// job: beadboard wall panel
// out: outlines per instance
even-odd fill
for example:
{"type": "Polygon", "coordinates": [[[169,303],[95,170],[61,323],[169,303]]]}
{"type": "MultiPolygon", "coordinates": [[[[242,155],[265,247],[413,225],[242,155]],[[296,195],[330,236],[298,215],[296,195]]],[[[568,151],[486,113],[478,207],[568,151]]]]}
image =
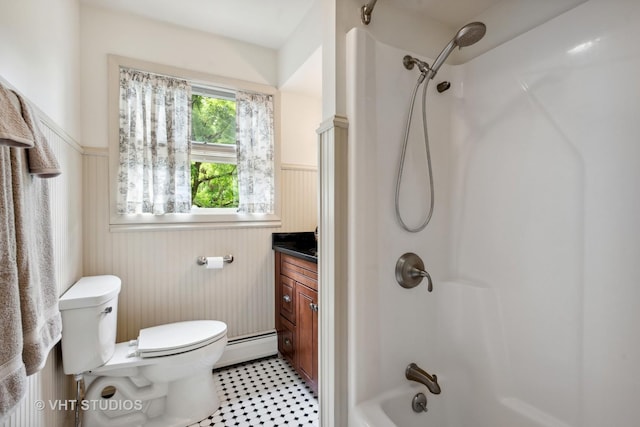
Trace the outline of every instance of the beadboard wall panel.
{"type": "Polygon", "coordinates": [[[283,201],[282,206],[282,214],[283,222],[282,231],[286,232],[309,231],[313,231],[318,224],[318,176],[317,169],[303,166],[291,165],[283,165],[282,170],[282,184],[281,188],[283,201]]]}
{"type": "Polygon", "coordinates": [[[56,263],[56,277],[60,295],[65,291],[82,276],[82,185],[82,170],[83,164],[82,157],[82,148],[69,138],[61,137],[62,132],[49,125],[45,125],[42,129],[60,163],[63,173],[59,176],[49,180],[51,204],[52,210],[51,215],[53,230],[54,251],[56,263]]]}
{"type": "MultiPolygon", "coordinates": [[[[43,121],[42,129],[52,148],[62,168],[63,174],[49,181],[50,190],[52,228],[56,278],[60,295],[82,276],[82,148],[55,125],[48,121],[43,121]]],[[[3,423],[3,427],[46,426],[67,426],[72,417],[71,410],[51,410],[52,405],[72,398],[72,378],[63,374],[60,343],[50,352],[46,365],[40,372],[28,377],[27,394],[9,418],[3,423]],[[39,401],[44,402],[44,409],[40,410],[36,406],[39,401]]]]}
{"type": "Polygon", "coordinates": [[[141,328],[177,321],[201,319],[217,319],[227,323],[229,338],[266,331],[274,328],[274,258],[271,246],[271,233],[283,231],[311,231],[316,225],[317,171],[313,169],[288,167],[282,171],[282,227],[177,230],[109,231],[108,174],[108,158],[106,151],[88,150],[84,157],[85,200],[84,205],[84,275],[114,274],[122,278],[122,288],[119,300],[118,328],[117,341],[136,339],[141,328]],[[195,263],[198,256],[220,256],[233,253],[234,262],[219,270],[208,269],[195,263]]]}

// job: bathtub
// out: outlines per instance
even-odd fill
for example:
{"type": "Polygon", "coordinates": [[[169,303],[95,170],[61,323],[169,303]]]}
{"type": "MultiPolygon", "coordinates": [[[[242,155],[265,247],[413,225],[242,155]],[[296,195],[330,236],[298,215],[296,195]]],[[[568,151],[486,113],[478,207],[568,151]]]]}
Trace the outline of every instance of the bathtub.
{"type": "Polygon", "coordinates": [[[406,384],[375,397],[356,406],[353,418],[353,424],[358,427],[445,427],[444,416],[444,409],[442,405],[441,397],[429,393],[426,388],[417,384],[406,384]],[[412,408],[412,400],[415,394],[420,392],[424,393],[427,397],[427,412],[415,413],[412,408]]]}
{"type": "Polygon", "coordinates": [[[447,414],[447,408],[446,399],[458,401],[462,398],[451,390],[446,397],[431,394],[425,387],[415,383],[409,383],[385,392],[356,406],[353,415],[351,425],[357,427],[436,427],[459,426],[493,427],[498,426],[537,427],[569,427],[582,424],[570,424],[538,409],[516,398],[510,397],[503,397],[496,399],[482,399],[482,396],[477,396],[471,401],[456,405],[455,409],[447,414]],[[418,391],[424,393],[427,397],[427,412],[415,413],[412,408],[412,399],[418,391]]]}

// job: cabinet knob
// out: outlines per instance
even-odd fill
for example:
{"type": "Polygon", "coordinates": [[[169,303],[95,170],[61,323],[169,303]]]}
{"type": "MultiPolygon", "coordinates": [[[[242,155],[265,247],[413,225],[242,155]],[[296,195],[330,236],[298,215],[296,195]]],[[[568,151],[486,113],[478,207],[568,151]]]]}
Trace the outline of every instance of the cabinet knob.
{"type": "Polygon", "coordinates": [[[292,343],[290,339],[289,338],[285,338],[284,341],[284,346],[289,349],[292,347],[292,343]]]}
{"type": "Polygon", "coordinates": [[[288,303],[291,302],[291,297],[289,295],[285,295],[281,298],[283,298],[284,302],[288,303]]]}
{"type": "Polygon", "coordinates": [[[315,312],[319,312],[318,311],[319,308],[318,305],[312,302],[312,303],[309,304],[310,309],[315,312]]]}

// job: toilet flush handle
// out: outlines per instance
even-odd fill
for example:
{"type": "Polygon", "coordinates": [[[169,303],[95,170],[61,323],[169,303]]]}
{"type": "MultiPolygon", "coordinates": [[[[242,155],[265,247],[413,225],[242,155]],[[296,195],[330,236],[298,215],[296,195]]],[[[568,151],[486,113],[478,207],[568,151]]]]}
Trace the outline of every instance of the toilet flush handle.
{"type": "Polygon", "coordinates": [[[100,313],[104,314],[108,314],[112,312],[113,311],[113,307],[109,306],[110,307],[107,307],[100,313]]]}

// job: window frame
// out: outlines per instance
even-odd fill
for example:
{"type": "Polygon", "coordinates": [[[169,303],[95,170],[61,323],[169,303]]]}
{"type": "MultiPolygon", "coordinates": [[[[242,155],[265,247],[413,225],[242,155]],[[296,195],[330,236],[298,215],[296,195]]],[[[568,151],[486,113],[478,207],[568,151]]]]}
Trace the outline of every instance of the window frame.
{"type": "Polygon", "coordinates": [[[236,159],[237,151],[237,146],[229,144],[209,143],[204,143],[195,141],[191,141],[191,160],[198,160],[202,162],[233,164],[237,164],[237,161],[231,161],[231,159],[236,159]]]}
{"type": "MultiPolygon", "coordinates": [[[[109,187],[110,231],[188,229],[212,228],[281,227],[280,168],[280,99],[278,90],[271,86],[213,75],[115,55],[108,55],[108,95],[109,127],[108,131],[109,151],[109,187]],[[273,214],[251,214],[235,212],[233,208],[203,208],[193,209],[191,213],[158,215],[146,214],[118,214],[116,210],[117,185],[119,148],[119,71],[121,67],[133,68],[148,72],[167,75],[187,80],[200,91],[200,89],[217,88],[231,92],[240,91],[250,91],[272,95],[274,104],[274,169],[275,191],[275,209],[273,214]]],[[[196,156],[200,151],[217,151],[229,155],[223,151],[231,146],[220,148],[226,144],[206,144],[214,147],[201,150],[204,144],[196,144],[196,156]]]]}

